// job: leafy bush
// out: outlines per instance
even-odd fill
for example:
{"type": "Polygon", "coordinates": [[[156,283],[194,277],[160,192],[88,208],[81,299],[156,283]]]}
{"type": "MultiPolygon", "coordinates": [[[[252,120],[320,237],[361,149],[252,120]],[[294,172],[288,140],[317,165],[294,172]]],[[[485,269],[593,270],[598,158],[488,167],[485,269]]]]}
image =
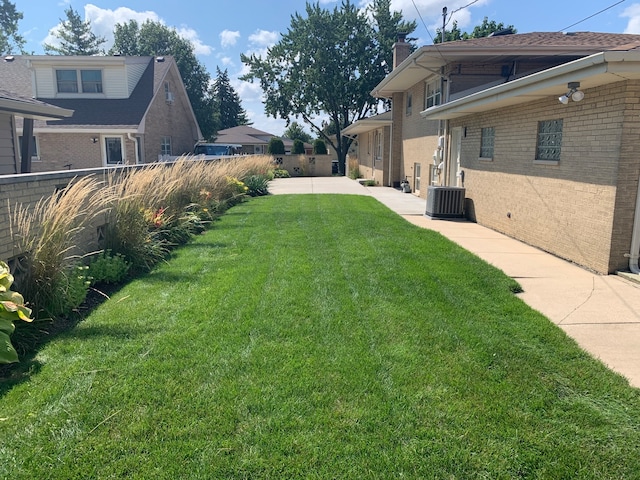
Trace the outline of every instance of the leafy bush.
{"type": "Polygon", "coordinates": [[[272,137],[269,142],[267,150],[267,153],[273,155],[285,155],[285,148],[282,139],[276,137],[272,137]]]}
{"type": "Polygon", "coordinates": [[[292,152],[292,154],[303,154],[305,153],[305,149],[304,144],[301,140],[297,139],[295,139],[293,143],[292,152]]]}
{"type": "Polygon", "coordinates": [[[321,139],[316,139],[314,142],[313,149],[313,153],[317,155],[325,155],[328,153],[327,148],[325,142],[321,139]]]}
{"type": "Polygon", "coordinates": [[[10,340],[10,336],[15,330],[14,320],[21,320],[28,322],[32,322],[31,315],[32,311],[28,308],[24,306],[24,298],[19,293],[10,290],[14,280],[10,272],[8,265],[4,262],[0,262],[0,364],[12,363],[18,361],[18,355],[10,340]]]}
{"type": "Polygon", "coordinates": [[[261,175],[251,175],[244,180],[244,182],[248,188],[248,194],[253,197],[258,196],[263,196],[268,194],[268,179],[261,175]]]}
{"type": "Polygon", "coordinates": [[[284,169],[275,169],[273,172],[273,178],[290,178],[290,175],[288,171],[284,169]]]}
{"type": "Polygon", "coordinates": [[[92,260],[89,264],[89,270],[91,285],[106,284],[117,284],[123,281],[127,276],[131,267],[131,263],[126,260],[124,256],[118,253],[112,254],[110,250],[106,250],[92,260]]]}

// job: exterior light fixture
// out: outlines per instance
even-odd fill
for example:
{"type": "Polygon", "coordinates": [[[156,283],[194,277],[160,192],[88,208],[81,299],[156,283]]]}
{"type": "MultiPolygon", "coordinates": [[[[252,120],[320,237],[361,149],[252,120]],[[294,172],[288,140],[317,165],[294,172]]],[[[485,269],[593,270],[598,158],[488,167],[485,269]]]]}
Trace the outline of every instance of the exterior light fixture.
{"type": "Polygon", "coordinates": [[[94,143],[94,144],[98,142],[98,138],[96,137],[92,137],[92,143],[94,143]]]}
{"type": "Polygon", "coordinates": [[[564,105],[568,104],[570,97],[573,101],[577,102],[581,101],[584,97],[584,92],[579,90],[580,86],[580,82],[568,82],[568,89],[569,89],[567,93],[559,97],[558,100],[564,105]]]}

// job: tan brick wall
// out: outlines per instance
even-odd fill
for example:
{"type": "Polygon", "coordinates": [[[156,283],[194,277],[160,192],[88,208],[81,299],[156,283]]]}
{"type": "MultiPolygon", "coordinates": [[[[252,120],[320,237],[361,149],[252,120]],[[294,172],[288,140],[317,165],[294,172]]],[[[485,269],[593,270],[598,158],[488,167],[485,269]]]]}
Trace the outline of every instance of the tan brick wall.
{"type": "Polygon", "coordinates": [[[361,178],[370,179],[375,180],[378,185],[388,185],[389,171],[390,140],[391,136],[391,127],[388,126],[377,129],[382,136],[382,158],[375,158],[375,136],[376,130],[363,133],[358,135],[358,147],[357,152],[349,154],[348,160],[357,162],[359,169],[361,178]]]}
{"type": "Polygon", "coordinates": [[[172,147],[172,155],[179,155],[192,152],[194,144],[199,140],[195,125],[189,120],[193,117],[190,111],[188,98],[182,89],[178,89],[179,81],[177,69],[172,67],[167,75],[174,97],[174,101],[171,105],[165,101],[164,86],[153,101],[147,113],[144,138],[144,149],[145,163],[152,163],[157,161],[161,151],[162,136],[171,137],[172,147]]]}
{"type": "MultiPolygon", "coordinates": [[[[620,216],[618,231],[614,232],[614,209],[626,202],[636,201],[633,189],[637,188],[638,168],[633,149],[638,143],[637,125],[638,121],[637,83],[633,85],[634,99],[625,100],[629,87],[622,82],[585,91],[585,99],[579,103],[560,104],[555,96],[543,100],[458,119],[451,122],[451,127],[460,126],[467,132],[462,141],[461,166],[465,173],[466,194],[470,208],[468,213],[479,223],[602,273],[611,272],[615,261],[610,260],[613,234],[629,238],[628,215],[620,216]],[[534,164],[538,121],[563,118],[563,133],[561,158],[557,165],[534,164]],[[481,127],[495,127],[495,145],[493,162],[479,161],[481,127]],[[628,177],[636,176],[620,185],[626,189],[624,194],[617,191],[619,176],[628,177]],[[629,112],[629,104],[633,107],[634,113],[629,112]],[[624,124],[634,117],[633,123],[624,124]],[[617,163],[620,156],[620,171],[617,163]]],[[[616,257],[624,247],[616,245],[616,257]]]]}

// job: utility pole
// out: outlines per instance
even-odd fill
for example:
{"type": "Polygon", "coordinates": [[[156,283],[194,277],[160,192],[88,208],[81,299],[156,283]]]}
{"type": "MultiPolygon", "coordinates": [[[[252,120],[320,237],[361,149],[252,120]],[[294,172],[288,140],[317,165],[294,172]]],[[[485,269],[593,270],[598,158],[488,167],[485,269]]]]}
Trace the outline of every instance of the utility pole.
{"type": "Polygon", "coordinates": [[[441,34],[441,43],[444,43],[445,41],[445,33],[446,23],[447,7],[445,6],[442,11],[443,19],[441,34]]]}

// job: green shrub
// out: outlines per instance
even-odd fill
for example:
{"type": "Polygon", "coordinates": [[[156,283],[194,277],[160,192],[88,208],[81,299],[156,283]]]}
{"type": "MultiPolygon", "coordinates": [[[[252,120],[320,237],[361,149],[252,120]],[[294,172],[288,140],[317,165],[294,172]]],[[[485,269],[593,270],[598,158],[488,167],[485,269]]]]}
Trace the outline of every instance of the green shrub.
{"type": "Polygon", "coordinates": [[[328,153],[327,148],[325,142],[321,139],[316,139],[314,142],[313,149],[313,153],[317,155],[325,155],[328,153]]]}
{"type": "Polygon", "coordinates": [[[95,257],[89,264],[89,268],[90,280],[92,285],[103,284],[118,284],[125,280],[132,264],[126,260],[124,256],[118,253],[113,254],[108,250],[95,257]]]}
{"type": "Polygon", "coordinates": [[[267,153],[271,155],[285,155],[285,148],[282,139],[276,137],[272,137],[269,142],[267,150],[267,153]]]}
{"type": "Polygon", "coordinates": [[[295,139],[293,143],[292,150],[292,154],[300,155],[305,153],[305,149],[304,144],[300,139],[295,139]]]}
{"type": "Polygon", "coordinates": [[[263,196],[268,194],[268,179],[261,175],[251,175],[244,180],[245,185],[248,187],[248,194],[253,197],[258,196],[263,196]]]}
{"type": "Polygon", "coordinates": [[[273,171],[273,178],[290,178],[290,175],[288,171],[284,169],[277,169],[273,171]]]}
{"type": "Polygon", "coordinates": [[[10,290],[14,280],[10,272],[8,265],[4,262],[0,262],[0,364],[12,363],[18,361],[18,355],[9,338],[15,329],[14,320],[21,320],[31,322],[31,310],[24,306],[24,298],[19,293],[10,290]]]}

